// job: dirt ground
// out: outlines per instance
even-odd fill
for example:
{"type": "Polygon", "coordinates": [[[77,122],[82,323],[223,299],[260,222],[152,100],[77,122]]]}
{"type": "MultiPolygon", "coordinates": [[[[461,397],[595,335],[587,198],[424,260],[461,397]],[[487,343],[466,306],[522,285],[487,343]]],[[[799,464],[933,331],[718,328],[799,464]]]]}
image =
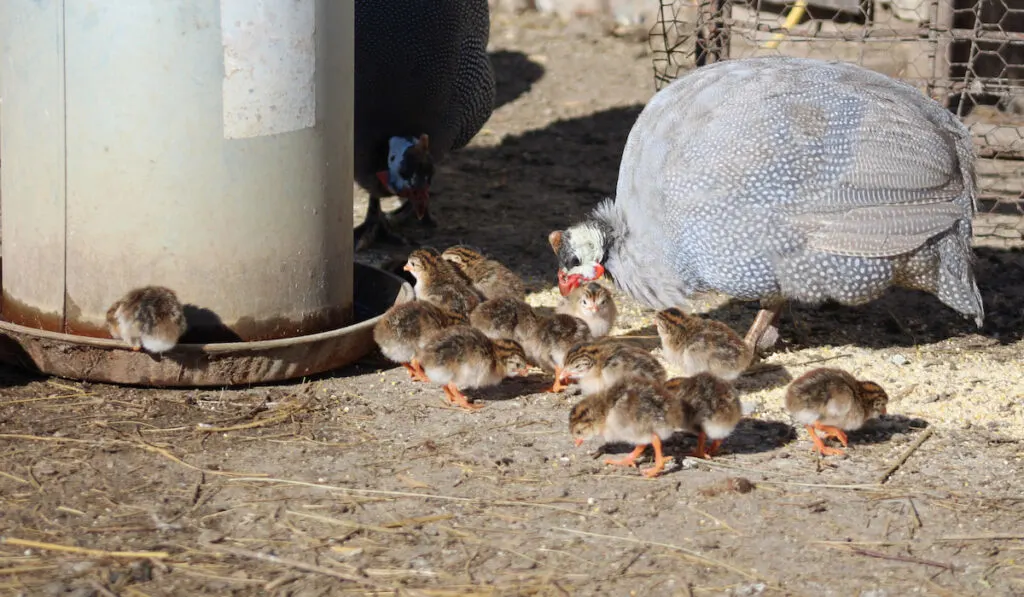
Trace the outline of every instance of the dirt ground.
{"type": "MultiPolygon", "coordinates": [[[[896,291],[863,308],[792,308],[782,320],[783,348],[766,359],[767,368],[738,382],[749,414],[712,462],[684,458],[694,441],[684,436],[666,445],[675,459],[667,474],[656,480],[602,464],[597,441],[574,448],[566,425],[575,390],[559,398],[540,392],[550,380],[537,375],[475,394],[487,406],[475,414],[447,407],[439,387],[409,381],[404,371],[375,356],[345,370],[301,382],[241,389],[163,391],[34,378],[0,370],[0,594],[87,597],[179,595],[721,595],[823,595],[871,597],[915,595],[1024,595],[1024,382],[1021,333],[1024,328],[1024,261],[1019,214],[983,214],[978,229],[1002,232],[978,238],[978,277],[989,315],[980,331],[926,294],[896,291]],[[816,458],[804,431],[793,429],[781,406],[785,383],[806,370],[827,363],[881,383],[891,395],[890,414],[852,436],[847,457],[816,458]]],[[[586,24],[563,26],[548,18],[496,16],[493,37],[500,106],[476,141],[441,167],[432,204],[440,228],[410,234],[437,248],[464,241],[480,247],[527,277],[534,305],[554,305],[554,260],[545,238],[613,192],[621,150],[632,122],[653,91],[651,61],[642,39],[614,37],[586,24]]],[[[653,348],[651,315],[620,298],[622,316],[615,331],[653,348]]],[[[708,304],[708,315],[743,330],[754,316],[752,304],[708,304]]],[[[396,254],[377,251],[359,257],[377,264],[396,254]]],[[[366,198],[361,196],[354,216],[361,221],[366,198]]]]}

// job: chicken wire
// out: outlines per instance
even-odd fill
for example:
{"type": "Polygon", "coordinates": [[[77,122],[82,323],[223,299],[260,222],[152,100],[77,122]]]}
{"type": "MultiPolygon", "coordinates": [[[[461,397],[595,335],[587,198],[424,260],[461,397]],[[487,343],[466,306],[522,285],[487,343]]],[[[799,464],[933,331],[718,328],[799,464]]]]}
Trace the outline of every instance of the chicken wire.
{"type": "Polygon", "coordinates": [[[656,85],[659,89],[690,69],[720,60],[767,55],[781,55],[836,59],[858,64],[913,84],[960,116],[972,132],[979,157],[977,164],[980,212],[994,215],[976,223],[976,235],[1000,238],[1007,243],[1020,242],[1024,228],[1024,0],[786,0],[777,3],[764,0],[660,0],[660,17],[650,33],[656,85]]]}

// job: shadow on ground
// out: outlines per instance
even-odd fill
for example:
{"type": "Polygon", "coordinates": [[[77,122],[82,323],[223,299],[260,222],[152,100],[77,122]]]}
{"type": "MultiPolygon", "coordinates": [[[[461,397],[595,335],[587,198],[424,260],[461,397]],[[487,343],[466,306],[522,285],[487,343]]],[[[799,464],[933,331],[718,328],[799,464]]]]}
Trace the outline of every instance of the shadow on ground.
{"type": "MultiPolygon", "coordinates": [[[[587,214],[601,200],[614,194],[621,153],[629,132],[642,107],[638,105],[605,110],[582,118],[557,121],[542,129],[507,137],[496,147],[471,147],[451,155],[444,176],[438,176],[440,226],[433,230],[412,230],[409,236],[426,245],[441,248],[460,243],[477,246],[535,283],[554,284],[556,263],[546,237],[551,230],[564,228],[587,214]]],[[[858,307],[789,305],[784,312],[780,327],[782,339],[779,350],[828,345],[852,345],[870,348],[905,347],[933,343],[958,336],[981,335],[1003,344],[1020,340],[1024,325],[1024,251],[976,248],[976,272],[986,309],[985,325],[981,330],[929,294],[895,288],[878,300],[858,307]]],[[[757,312],[758,304],[731,301],[706,314],[745,332],[757,312]]],[[[401,262],[410,249],[398,248],[393,258],[401,262]]]]}

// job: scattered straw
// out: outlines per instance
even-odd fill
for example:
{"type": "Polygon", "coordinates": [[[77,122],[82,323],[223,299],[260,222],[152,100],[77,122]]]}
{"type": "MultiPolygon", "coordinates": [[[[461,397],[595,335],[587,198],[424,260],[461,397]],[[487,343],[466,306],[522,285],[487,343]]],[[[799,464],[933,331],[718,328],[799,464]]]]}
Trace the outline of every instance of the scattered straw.
{"type": "Polygon", "coordinates": [[[392,592],[396,589],[382,584],[368,578],[346,573],[293,559],[222,545],[208,545],[209,550],[220,552],[241,557],[280,565],[341,580],[347,581],[392,592]]]}
{"type": "Polygon", "coordinates": [[[0,576],[4,576],[15,575],[25,573],[35,572],[55,569],[58,566],[52,565],[47,565],[43,566],[20,566],[5,568],[0,568],[0,576]]]}
{"type": "Polygon", "coordinates": [[[878,479],[878,484],[884,484],[910,457],[934,432],[934,428],[930,427],[922,433],[918,437],[907,449],[896,462],[885,471],[878,479]]]}
{"type": "Polygon", "coordinates": [[[756,576],[726,563],[709,558],[691,550],[675,545],[664,543],[648,541],[627,537],[609,535],[558,527],[549,527],[555,531],[603,539],[615,540],[649,546],[666,548],[684,555],[689,560],[705,565],[725,569],[740,575],[749,580],[760,580],[756,576]]]}
{"type": "Polygon", "coordinates": [[[232,477],[244,477],[248,478],[266,476],[263,473],[223,471],[199,468],[182,460],[167,450],[142,441],[134,441],[115,439],[104,439],[95,441],[72,438],[39,436],[22,434],[10,434],[0,433],[0,439],[4,439],[92,445],[98,447],[114,445],[139,449],[160,455],[180,465],[193,470],[213,475],[232,477]]]}
{"type": "Polygon", "coordinates": [[[86,548],[7,537],[0,537],[0,544],[3,544],[50,551],[56,551],[68,553],[74,553],[96,557],[166,559],[171,557],[170,553],[162,551],[140,551],[136,552],[126,551],[110,551],[86,548]]]}
{"type": "Polygon", "coordinates": [[[571,509],[543,503],[521,500],[492,500],[481,498],[472,498],[456,496],[410,492],[352,488],[337,486],[294,480],[264,477],[235,477],[230,480],[236,482],[248,482],[273,483],[298,486],[349,493],[435,500],[501,506],[541,508],[563,512],[579,516],[592,517],[598,517],[597,515],[580,510],[571,509]]]}
{"type": "Polygon", "coordinates": [[[19,483],[28,485],[30,482],[22,478],[9,473],[3,472],[5,471],[0,471],[0,477],[4,477],[12,480],[19,483]]]}

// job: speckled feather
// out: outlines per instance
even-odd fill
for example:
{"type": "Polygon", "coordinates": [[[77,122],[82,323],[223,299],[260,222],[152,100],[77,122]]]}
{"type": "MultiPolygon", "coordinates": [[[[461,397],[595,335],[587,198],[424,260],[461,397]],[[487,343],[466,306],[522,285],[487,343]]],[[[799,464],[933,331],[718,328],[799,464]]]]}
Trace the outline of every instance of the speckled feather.
{"type": "Polygon", "coordinates": [[[626,341],[605,338],[594,342],[587,342],[576,345],[565,355],[563,372],[570,374],[579,374],[580,386],[584,394],[591,394],[599,392],[627,377],[638,377],[647,379],[653,382],[662,383],[668,378],[665,369],[651,353],[626,341]]]}
{"type": "Polygon", "coordinates": [[[466,317],[478,306],[482,298],[472,286],[466,275],[453,264],[441,258],[439,252],[429,249],[417,249],[409,255],[408,264],[414,268],[412,273],[416,279],[414,290],[417,299],[430,302],[466,317]]]}
{"type": "Polygon", "coordinates": [[[452,263],[462,271],[471,282],[474,288],[486,298],[491,299],[508,297],[523,300],[526,294],[525,286],[521,278],[500,262],[486,257],[482,254],[472,249],[462,246],[455,246],[445,250],[442,254],[442,258],[452,263]]]}
{"type": "Polygon", "coordinates": [[[116,338],[120,338],[135,348],[143,347],[150,352],[162,352],[173,347],[187,330],[187,323],[184,313],[184,308],[173,290],[160,286],[146,286],[129,291],[125,296],[113,303],[106,313],[106,321],[111,335],[116,338]]]}
{"type": "Polygon", "coordinates": [[[733,329],[721,322],[687,314],[676,307],[657,312],[656,321],[665,359],[687,376],[708,372],[728,380],[734,380],[747,369],[753,360],[754,351],[733,329]]]}
{"type": "Polygon", "coordinates": [[[387,358],[403,357],[398,362],[407,362],[418,353],[434,334],[450,326],[469,323],[466,318],[427,301],[414,300],[392,306],[382,317],[374,327],[374,339],[387,358]]]}
{"type": "Polygon", "coordinates": [[[601,392],[586,397],[571,408],[569,429],[572,435],[585,437],[600,434],[606,442],[620,441],[638,444],[649,443],[651,434],[656,434],[663,440],[668,440],[676,430],[686,430],[691,427],[692,409],[683,402],[672,398],[661,385],[641,378],[625,378],[601,392]]]}
{"type": "Polygon", "coordinates": [[[389,195],[373,174],[385,168],[390,136],[417,136],[426,132],[430,137],[430,152],[436,163],[448,152],[465,146],[492,114],[495,92],[494,74],[487,52],[489,33],[489,10],[487,0],[396,0],[392,2],[355,0],[354,176],[358,184],[381,197],[389,195]]]}
{"type": "Polygon", "coordinates": [[[690,377],[672,378],[665,383],[665,389],[677,399],[687,404],[693,415],[689,420],[691,424],[687,431],[697,433],[702,430],[713,440],[722,439],[731,433],[742,417],[742,406],[738,396],[731,384],[709,373],[703,373],[690,377]]]}
{"type": "Polygon", "coordinates": [[[814,304],[830,299],[849,305],[876,299],[892,284],[925,290],[981,326],[984,312],[972,269],[971,230],[976,191],[973,144],[968,130],[956,117],[911,86],[855,65],[789,57],[764,57],[719,62],[690,72],[656,94],[633,126],[622,157],[615,200],[601,203],[588,220],[568,230],[558,253],[562,267],[589,256],[575,245],[598,246],[608,275],[628,294],[654,308],[684,305],[699,293],[715,291],[741,299],[789,299],[814,304]]]}
{"type": "Polygon", "coordinates": [[[795,420],[806,425],[817,421],[824,425],[836,426],[846,430],[857,430],[869,419],[882,413],[888,402],[888,396],[882,388],[873,382],[857,380],[853,375],[841,369],[822,367],[809,371],[792,381],[786,390],[785,405],[795,420]]]}
{"type": "Polygon", "coordinates": [[[555,314],[539,318],[535,332],[523,335],[519,338],[532,362],[546,371],[551,372],[556,366],[560,367],[564,361],[565,354],[575,345],[592,339],[589,328],[583,320],[572,316],[561,314],[555,314]]]}
{"type": "Polygon", "coordinates": [[[469,323],[491,338],[501,338],[513,340],[520,339],[533,333],[539,318],[531,306],[524,301],[513,298],[498,298],[484,301],[470,314],[469,323]]]}

